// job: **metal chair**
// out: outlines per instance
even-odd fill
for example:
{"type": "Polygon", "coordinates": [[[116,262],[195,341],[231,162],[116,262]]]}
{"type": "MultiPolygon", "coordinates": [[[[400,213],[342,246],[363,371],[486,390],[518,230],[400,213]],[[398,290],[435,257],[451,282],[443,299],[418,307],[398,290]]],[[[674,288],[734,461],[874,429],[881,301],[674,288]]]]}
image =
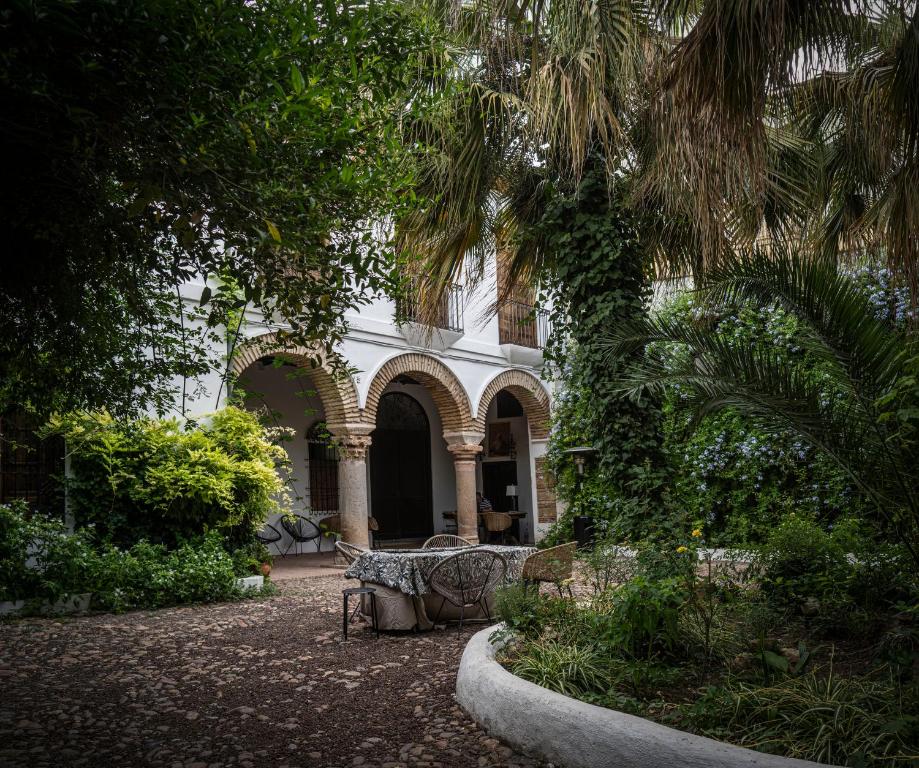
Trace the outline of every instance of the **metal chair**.
{"type": "Polygon", "coordinates": [[[267,547],[273,544],[275,544],[283,538],[282,534],[274,525],[266,523],[265,527],[259,532],[255,534],[255,539],[267,547]]]}
{"type": "Polygon", "coordinates": [[[501,544],[505,544],[507,537],[507,531],[512,527],[513,521],[509,514],[502,512],[496,512],[492,511],[482,513],[482,518],[489,542],[498,537],[501,544]]]}
{"type": "Polygon", "coordinates": [[[422,546],[422,549],[435,549],[450,548],[467,547],[476,546],[473,542],[453,534],[437,534],[426,540],[422,546]]]}
{"type": "Polygon", "coordinates": [[[321,548],[321,542],[322,532],[318,526],[312,521],[300,515],[282,517],[280,521],[283,528],[290,535],[291,540],[284,552],[282,556],[286,556],[292,546],[316,540],[317,553],[321,548]]]}
{"type": "Polygon", "coordinates": [[[503,556],[486,550],[471,548],[467,551],[458,553],[437,563],[430,573],[429,582],[431,590],[443,598],[433,621],[436,625],[444,605],[447,601],[460,609],[458,632],[461,630],[466,607],[479,606],[489,620],[491,617],[486,598],[505,577],[507,570],[507,562],[503,556]]]}
{"type": "Polygon", "coordinates": [[[376,605],[375,587],[361,587],[347,588],[343,590],[343,640],[347,642],[348,636],[348,626],[360,608],[360,600],[353,614],[349,616],[348,601],[350,596],[355,595],[362,599],[366,596],[369,600],[371,608],[372,624],[378,640],[380,636],[376,605]]]}
{"type": "Polygon", "coordinates": [[[578,545],[575,541],[543,550],[532,554],[525,560],[522,571],[522,578],[525,588],[531,583],[535,583],[538,591],[540,581],[555,584],[561,597],[562,587],[566,585],[569,597],[573,597],[571,587],[573,580],[573,560],[578,545]]]}

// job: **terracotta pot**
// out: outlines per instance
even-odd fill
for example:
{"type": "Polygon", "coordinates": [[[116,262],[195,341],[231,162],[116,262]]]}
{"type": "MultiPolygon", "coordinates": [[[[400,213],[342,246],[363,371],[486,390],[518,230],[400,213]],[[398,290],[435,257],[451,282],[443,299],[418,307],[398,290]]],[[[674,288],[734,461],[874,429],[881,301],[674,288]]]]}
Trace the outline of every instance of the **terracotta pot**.
{"type": "Polygon", "coordinates": [[[270,574],[272,568],[271,564],[267,562],[262,562],[260,569],[263,576],[268,577],[270,574]]]}

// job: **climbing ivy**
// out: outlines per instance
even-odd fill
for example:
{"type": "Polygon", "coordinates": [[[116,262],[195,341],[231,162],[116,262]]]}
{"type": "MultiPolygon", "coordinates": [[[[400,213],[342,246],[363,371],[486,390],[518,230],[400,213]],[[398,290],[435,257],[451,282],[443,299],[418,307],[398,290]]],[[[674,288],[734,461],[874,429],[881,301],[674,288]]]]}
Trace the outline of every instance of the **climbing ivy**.
{"type": "Polygon", "coordinates": [[[543,220],[544,240],[553,262],[554,286],[552,294],[553,338],[547,353],[561,386],[555,409],[548,459],[557,479],[557,490],[573,512],[622,521],[621,503],[628,501],[632,508],[623,535],[630,536],[646,534],[647,502],[661,486],[660,407],[657,402],[630,399],[616,390],[617,373],[628,361],[611,359],[599,341],[617,324],[647,312],[651,288],[631,213],[599,175],[587,175],[576,195],[558,199],[543,220]],[[571,457],[563,451],[576,445],[592,445],[597,451],[579,483],[571,457]]]}

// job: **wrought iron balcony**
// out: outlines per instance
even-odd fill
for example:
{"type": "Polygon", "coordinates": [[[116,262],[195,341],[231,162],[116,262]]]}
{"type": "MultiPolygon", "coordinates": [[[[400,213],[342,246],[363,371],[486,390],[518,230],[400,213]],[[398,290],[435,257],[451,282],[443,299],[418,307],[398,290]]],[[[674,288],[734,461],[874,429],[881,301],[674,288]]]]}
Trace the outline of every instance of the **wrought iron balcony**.
{"type": "Polygon", "coordinates": [[[432,324],[436,328],[462,334],[464,330],[464,288],[460,285],[455,284],[448,287],[440,301],[435,313],[425,316],[417,299],[417,292],[412,288],[397,302],[396,313],[397,322],[404,323],[432,324]]]}
{"type": "Polygon", "coordinates": [[[499,343],[504,344],[509,344],[541,350],[545,347],[551,332],[551,324],[548,312],[525,303],[509,301],[501,305],[498,312],[499,324],[499,343]]]}

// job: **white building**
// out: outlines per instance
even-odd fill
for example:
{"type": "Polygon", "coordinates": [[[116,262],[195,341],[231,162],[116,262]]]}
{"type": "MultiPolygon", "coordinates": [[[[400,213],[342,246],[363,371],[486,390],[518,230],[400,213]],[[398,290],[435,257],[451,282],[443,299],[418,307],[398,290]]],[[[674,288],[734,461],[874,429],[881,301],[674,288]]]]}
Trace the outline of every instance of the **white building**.
{"type": "MultiPolygon", "coordinates": [[[[294,511],[316,522],[339,513],[343,541],[367,546],[370,515],[379,527],[372,537],[379,541],[415,541],[442,531],[477,537],[477,489],[498,509],[524,512],[511,533],[522,542],[535,542],[556,517],[556,501],[544,473],[551,391],[541,376],[543,345],[549,330],[546,315],[518,302],[508,302],[496,316],[487,311],[497,299],[496,280],[468,292],[459,284],[451,288],[438,325],[433,331],[414,322],[396,323],[396,303],[381,299],[346,317],[349,330],[338,352],[353,375],[337,373],[329,366],[311,367],[307,362],[317,358],[310,350],[278,346],[272,326],[256,313],[246,316],[230,365],[247,406],[271,414],[277,426],[287,427],[292,438],[285,443],[291,461],[290,490],[295,500],[294,511]]],[[[217,374],[203,383],[206,396],[193,402],[187,415],[212,411],[228,394],[217,374]]],[[[300,551],[333,546],[328,536],[300,546],[300,551]]],[[[188,285],[183,293],[196,306],[202,286],[188,285]]],[[[274,546],[283,552],[292,540],[279,524],[275,526],[284,538],[274,546]]]]}

